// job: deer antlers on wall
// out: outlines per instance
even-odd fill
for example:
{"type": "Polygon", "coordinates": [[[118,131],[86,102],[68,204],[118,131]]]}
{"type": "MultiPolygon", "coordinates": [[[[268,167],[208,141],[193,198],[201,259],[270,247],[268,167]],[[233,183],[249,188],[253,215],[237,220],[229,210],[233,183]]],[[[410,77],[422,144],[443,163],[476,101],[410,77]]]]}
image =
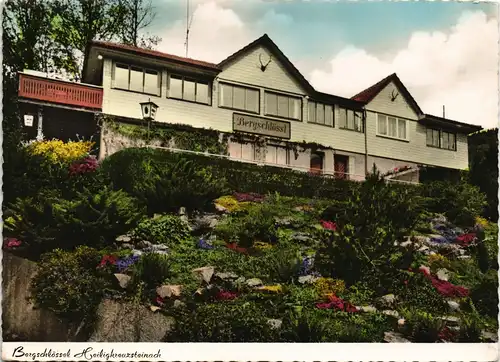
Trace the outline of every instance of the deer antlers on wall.
{"type": "Polygon", "coordinates": [[[398,97],[399,93],[394,90],[393,90],[391,94],[391,101],[396,101],[394,100],[398,97]]]}
{"type": "Polygon", "coordinates": [[[259,60],[261,65],[260,68],[263,73],[265,71],[267,67],[270,63],[272,59],[270,55],[269,59],[265,65],[262,61],[262,54],[259,54],[259,60]]]}

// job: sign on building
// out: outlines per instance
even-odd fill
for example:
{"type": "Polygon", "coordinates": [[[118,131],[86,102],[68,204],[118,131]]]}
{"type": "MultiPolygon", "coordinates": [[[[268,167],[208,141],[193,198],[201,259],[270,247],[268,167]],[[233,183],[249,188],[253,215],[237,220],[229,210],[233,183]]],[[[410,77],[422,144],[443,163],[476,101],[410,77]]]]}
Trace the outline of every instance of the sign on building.
{"type": "Polygon", "coordinates": [[[290,122],[272,120],[258,117],[235,113],[233,113],[233,130],[243,132],[287,139],[291,138],[290,122]]]}
{"type": "Polygon", "coordinates": [[[28,127],[32,127],[33,126],[34,116],[32,115],[24,115],[24,125],[28,127]]]}

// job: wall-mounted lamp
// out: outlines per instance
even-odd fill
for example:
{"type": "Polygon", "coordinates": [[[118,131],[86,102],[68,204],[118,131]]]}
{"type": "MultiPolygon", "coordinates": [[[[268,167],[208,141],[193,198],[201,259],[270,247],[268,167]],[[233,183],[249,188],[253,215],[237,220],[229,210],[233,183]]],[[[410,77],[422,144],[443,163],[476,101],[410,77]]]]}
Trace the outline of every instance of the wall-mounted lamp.
{"type": "Polygon", "coordinates": [[[142,114],[143,119],[147,121],[148,127],[148,138],[149,140],[150,126],[151,122],[155,120],[156,114],[158,109],[158,105],[157,105],[149,99],[148,102],[144,102],[140,103],[142,114]]]}

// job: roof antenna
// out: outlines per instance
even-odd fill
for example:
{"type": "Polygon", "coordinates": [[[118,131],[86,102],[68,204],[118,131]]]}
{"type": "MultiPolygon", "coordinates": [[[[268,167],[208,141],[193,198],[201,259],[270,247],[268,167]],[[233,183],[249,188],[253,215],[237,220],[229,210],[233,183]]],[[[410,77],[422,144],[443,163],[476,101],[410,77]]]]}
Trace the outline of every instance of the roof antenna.
{"type": "Polygon", "coordinates": [[[443,105],[443,118],[445,118],[445,105],[443,105]]]}
{"type": "Polygon", "coordinates": [[[189,36],[189,33],[191,25],[193,20],[193,16],[190,17],[189,6],[189,0],[187,0],[187,4],[186,21],[186,34],[185,43],[186,59],[188,56],[189,36]]]}

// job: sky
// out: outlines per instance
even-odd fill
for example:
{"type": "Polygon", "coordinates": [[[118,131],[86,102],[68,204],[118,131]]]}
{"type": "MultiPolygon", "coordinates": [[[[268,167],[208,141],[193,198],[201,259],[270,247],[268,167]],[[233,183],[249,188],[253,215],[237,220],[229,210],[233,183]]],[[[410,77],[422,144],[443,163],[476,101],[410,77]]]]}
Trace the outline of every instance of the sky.
{"type": "MultiPolygon", "coordinates": [[[[441,116],[445,105],[446,118],[490,128],[498,126],[498,7],[498,3],[446,2],[390,2],[386,1],[358,2],[313,0],[189,0],[191,18],[188,57],[217,63],[249,43],[266,33],[317,90],[345,97],[351,97],[392,73],[397,74],[425,113],[441,116]]],[[[163,38],[157,49],[168,53],[185,56],[185,43],[187,8],[187,0],[152,0],[156,17],[148,31],[163,38]]]]}

